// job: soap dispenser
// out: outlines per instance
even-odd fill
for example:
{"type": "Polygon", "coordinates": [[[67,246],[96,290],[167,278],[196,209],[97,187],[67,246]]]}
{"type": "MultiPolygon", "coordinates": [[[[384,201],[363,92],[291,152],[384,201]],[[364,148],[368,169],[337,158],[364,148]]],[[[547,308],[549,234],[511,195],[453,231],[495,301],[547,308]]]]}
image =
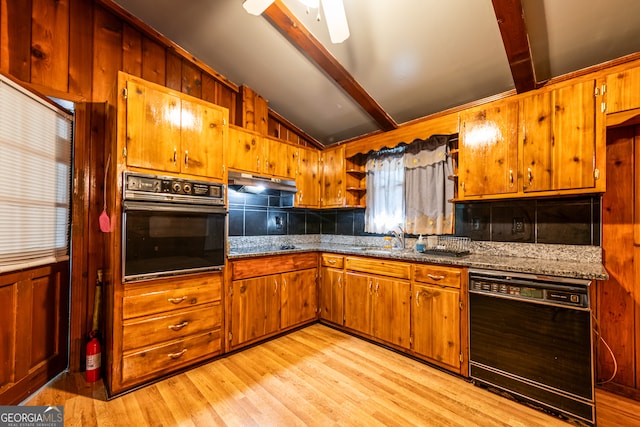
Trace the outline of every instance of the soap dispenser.
{"type": "Polygon", "coordinates": [[[420,234],[416,244],[415,246],[415,250],[418,252],[424,252],[425,250],[425,246],[422,235],[420,234]]]}

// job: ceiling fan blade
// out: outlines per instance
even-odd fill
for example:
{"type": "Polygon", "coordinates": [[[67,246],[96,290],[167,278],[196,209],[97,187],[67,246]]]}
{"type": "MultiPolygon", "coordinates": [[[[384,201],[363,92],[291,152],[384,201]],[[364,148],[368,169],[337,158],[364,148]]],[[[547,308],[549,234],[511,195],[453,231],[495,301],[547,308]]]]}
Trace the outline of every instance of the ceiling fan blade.
{"type": "Polygon", "coordinates": [[[243,8],[249,13],[257,16],[263,13],[275,0],[245,0],[243,4],[243,8]]]}
{"type": "Polygon", "coordinates": [[[332,43],[341,43],[348,38],[350,34],[343,2],[342,0],[322,0],[322,5],[330,36],[332,43]]]}

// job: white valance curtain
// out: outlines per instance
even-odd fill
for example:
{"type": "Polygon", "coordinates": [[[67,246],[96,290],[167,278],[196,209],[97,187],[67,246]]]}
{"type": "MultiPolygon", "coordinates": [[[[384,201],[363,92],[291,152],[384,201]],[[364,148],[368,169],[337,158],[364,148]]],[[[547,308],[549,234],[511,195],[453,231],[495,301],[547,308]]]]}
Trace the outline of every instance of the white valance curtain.
{"type": "Polygon", "coordinates": [[[372,233],[387,233],[401,224],[407,234],[453,234],[453,205],[448,201],[454,197],[454,183],[448,177],[453,174],[452,161],[448,154],[449,135],[435,135],[425,140],[417,140],[410,144],[390,150],[383,150],[370,154],[367,163],[367,197],[365,215],[365,231],[372,233]]]}

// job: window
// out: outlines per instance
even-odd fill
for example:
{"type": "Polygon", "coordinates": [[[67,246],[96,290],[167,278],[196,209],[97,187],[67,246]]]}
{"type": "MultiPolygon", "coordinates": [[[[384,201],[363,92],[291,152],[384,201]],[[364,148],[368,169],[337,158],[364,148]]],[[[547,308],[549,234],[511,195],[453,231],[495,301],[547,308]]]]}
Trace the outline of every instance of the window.
{"type": "Polygon", "coordinates": [[[72,120],[70,116],[10,81],[0,77],[0,158],[2,162],[2,183],[0,187],[0,272],[40,265],[68,259],[69,249],[72,120]]]}

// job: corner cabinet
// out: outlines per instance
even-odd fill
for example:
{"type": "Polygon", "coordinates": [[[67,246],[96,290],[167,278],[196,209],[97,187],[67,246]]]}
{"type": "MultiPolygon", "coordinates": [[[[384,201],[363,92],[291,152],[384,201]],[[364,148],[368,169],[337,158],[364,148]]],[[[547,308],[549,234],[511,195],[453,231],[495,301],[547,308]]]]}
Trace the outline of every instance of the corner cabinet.
{"type": "Polygon", "coordinates": [[[462,199],[501,195],[513,195],[517,192],[518,136],[518,101],[509,100],[489,104],[467,110],[460,113],[461,123],[459,141],[459,185],[458,194],[462,199]]]}
{"type": "Polygon", "coordinates": [[[279,255],[230,261],[231,275],[227,293],[228,301],[226,322],[227,326],[227,350],[234,350],[256,342],[278,333],[317,320],[317,282],[318,260],[316,253],[305,253],[301,254],[279,255]]]}
{"type": "Polygon", "coordinates": [[[227,109],[121,72],[118,74],[120,92],[119,97],[119,140],[122,144],[120,154],[124,157],[127,167],[147,169],[165,172],[185,174],[222,180],[224,176],[224,148],[226,144],[228,115],[227,109]]]}

